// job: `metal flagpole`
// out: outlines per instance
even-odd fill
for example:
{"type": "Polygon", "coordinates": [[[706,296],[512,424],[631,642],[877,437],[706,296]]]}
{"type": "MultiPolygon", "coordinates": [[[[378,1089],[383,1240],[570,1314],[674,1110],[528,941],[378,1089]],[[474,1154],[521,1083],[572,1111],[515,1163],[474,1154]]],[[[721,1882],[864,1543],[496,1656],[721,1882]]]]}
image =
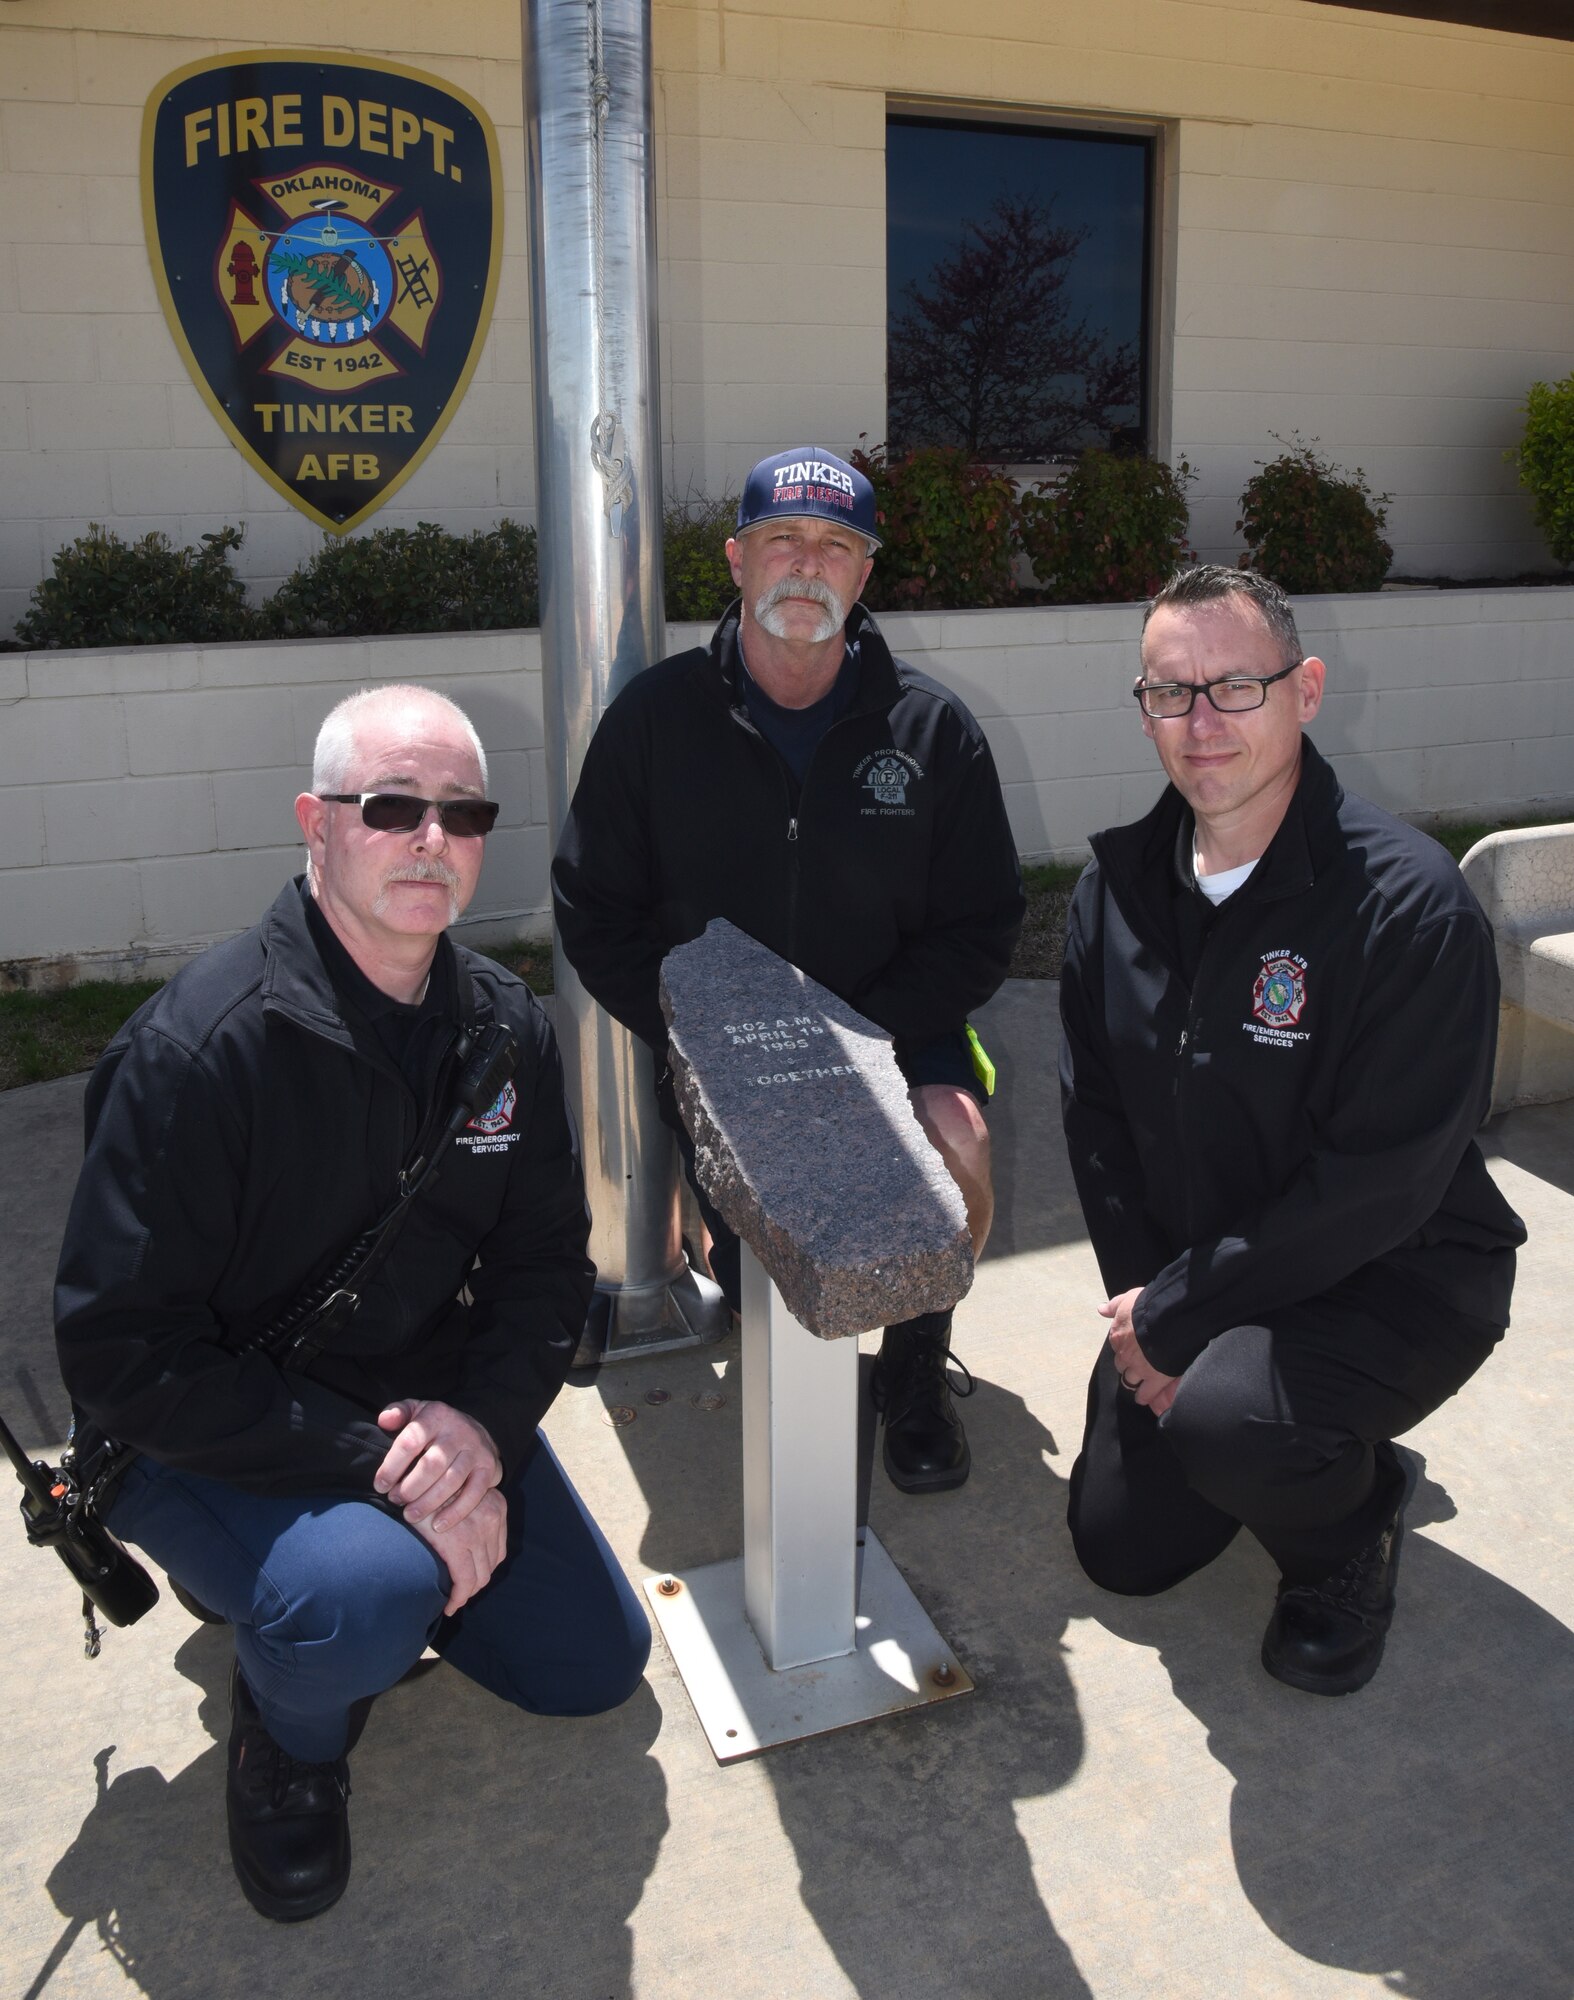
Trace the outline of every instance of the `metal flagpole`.
{"type": "MultiPolygon", "coordinates": [[[[648,0],[523,0],[524,113],[531,206],[532,313],[544,719],[550,829],[555,846],[589,741],[606,706],[630,679],[665,651],[657,401],[651,57],[648,0]]],[[[655,1351],[721,1336],[730,1318],[718,1290],[688,1269],[681,1247],[676,1148],[657,1111],[651,1053],[591,1000],[555,943],[555,1021],[570,1097],[580,1122],[593,1227],[590,1250],[601,1274],[583,1352],[655,1351]]]]}

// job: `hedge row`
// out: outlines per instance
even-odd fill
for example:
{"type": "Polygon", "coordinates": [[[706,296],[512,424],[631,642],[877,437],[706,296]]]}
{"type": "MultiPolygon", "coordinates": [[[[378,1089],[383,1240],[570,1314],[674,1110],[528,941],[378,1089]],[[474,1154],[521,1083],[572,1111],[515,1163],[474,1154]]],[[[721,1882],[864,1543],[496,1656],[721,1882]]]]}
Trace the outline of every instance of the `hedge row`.
{"type": "Polygon", "coordinates": [[[52,575],[38,586],[16,632],[21,645],[32,647],[73,647],[428,632],[521,626],[538,622],[536,530],[506,520],[493,529],[459,537],[429,523],[328,543],[259,606],[250,606],[229,554],[241,545],[242,531],[228,526],[202,537],[201,549],[178,548],[156,530],[130,545],[98,525],[55,554],[52,575]]]}
{"type": "Polygon", "coordinates": [[[1556,384],[1536,383],[1530,389],[1525,410],[1526,426],[1521,446],[1515,455],[1521,482],[1533,498],[1536,519],[1558,564],[1574,569],[1574,372],[1567,377],[1556,384]]]}
{"type": "MultiPolygon", "coordinates": [[[[534,529],[506,520],[491,530],[456,536],[428,522],[327,543],[259,606],[251,606],[229,560],[242,535],[232,526],[203,536],[201,548],[177,548],[156,531],[129,545],[98,525],[59,552],[16,631],[28,647],[79,647],[249,638],[372,635],[528,626],[538,621],[537,541],[534,529]]],[[[1189,465],[1089,450],[1059,480],[1020,488],[1008,476],[951,448],[921,449],[896,458],[861,443],[851,457],[873,482],[883,547],[864,597],[873,609],[969,608],[1010,604],[1129,601],[1149,596],[1187,559],[1189,465]]],[[[1243,566],[1260,567],[1294,592],[1373,588],[1385,575],[1392,553],[1382,534],[1387,496],[1372,495],[1360,472],[1345,478],[1297,439],[1249,482],[1242,496],[1243,566]]],[[[718,617],[735,594],[725,550],[737,503],[725,497],[669,506],[665,522],[665,615],[676,621],[718,617]]]]}

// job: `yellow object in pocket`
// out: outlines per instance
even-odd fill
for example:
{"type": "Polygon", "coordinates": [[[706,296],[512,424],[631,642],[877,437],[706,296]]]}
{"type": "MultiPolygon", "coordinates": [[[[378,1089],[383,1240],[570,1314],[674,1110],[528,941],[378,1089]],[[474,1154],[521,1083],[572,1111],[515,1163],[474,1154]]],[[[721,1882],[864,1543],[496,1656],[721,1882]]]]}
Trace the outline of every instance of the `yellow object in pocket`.
{"type": "Polygon", "coordinates": [[[996,1068],[972,1026],[969,1022],[965,1027],[965,1033],[975,1073],[987,1096],[993,1098],[996,1086],[996,1068]]]}

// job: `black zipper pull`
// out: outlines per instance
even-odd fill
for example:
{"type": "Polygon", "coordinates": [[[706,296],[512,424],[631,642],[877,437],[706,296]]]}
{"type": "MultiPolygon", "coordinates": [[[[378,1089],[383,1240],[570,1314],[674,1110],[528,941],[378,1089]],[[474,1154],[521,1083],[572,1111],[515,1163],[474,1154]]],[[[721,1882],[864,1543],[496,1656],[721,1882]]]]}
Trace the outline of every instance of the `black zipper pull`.
{"type": "Polygon", "coordinates": [[[795,843],[798,839],[798,820],[796,816],[789,818],[787,837],[789,843],[795,843]]]}

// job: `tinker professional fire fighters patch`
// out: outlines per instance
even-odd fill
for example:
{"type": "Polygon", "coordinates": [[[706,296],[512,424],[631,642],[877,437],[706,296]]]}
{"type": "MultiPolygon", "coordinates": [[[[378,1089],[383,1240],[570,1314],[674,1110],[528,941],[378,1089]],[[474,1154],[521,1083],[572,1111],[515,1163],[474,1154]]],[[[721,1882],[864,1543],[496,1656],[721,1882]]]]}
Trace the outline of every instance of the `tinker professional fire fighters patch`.
{"type": "Polygon", "coordinates": [[[149,254],[167,320],[198,390],[234,444],[279,493],[330,533],[344,533],[366,519],[411,476],[443,431],[468,386],[489,324],[501,253],[501,193],[496,136],[482,107],[435,78],[390,63],[289,51],[259,51],[193,63],[167,77],[148,100],[143,124],[142,195],[149,254]]]}
{"type": "Polygon", "coordinates": [[[916,809],[909,802],[909,787],[925,775],[917,759],[893,746],[863,758],[855,769],[854,777],[862,796],[860,811],[863,816],[912,818],[916,809]]]}

